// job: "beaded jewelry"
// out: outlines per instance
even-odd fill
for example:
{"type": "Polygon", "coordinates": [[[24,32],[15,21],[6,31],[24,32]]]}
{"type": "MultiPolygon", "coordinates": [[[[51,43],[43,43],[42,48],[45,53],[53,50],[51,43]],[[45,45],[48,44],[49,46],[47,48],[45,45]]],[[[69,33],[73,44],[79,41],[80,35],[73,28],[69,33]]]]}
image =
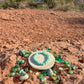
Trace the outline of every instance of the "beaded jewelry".
{"type": "Polygon", "coordinates": [[[35,62],[39,65],[44,65],[48,63],[50,58],[48,53],[41,51],[39,52],[38,52],[35,54],[34,54],[33,58],[35,62]],[[42,54],[46,56],[47,58],[47,60],[45,62],[41,63],[40,62],[36,60],[36,56],[39,54],[42,54]]]}

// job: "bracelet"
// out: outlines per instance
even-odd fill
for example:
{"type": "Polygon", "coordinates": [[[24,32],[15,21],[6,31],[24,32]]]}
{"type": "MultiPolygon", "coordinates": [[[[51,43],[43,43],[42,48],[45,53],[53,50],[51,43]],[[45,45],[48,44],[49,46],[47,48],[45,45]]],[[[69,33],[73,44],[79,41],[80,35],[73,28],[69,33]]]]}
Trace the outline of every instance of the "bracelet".
{"type": "Polygon", "coordinates": [[[48,53],[42,51],[40,52],[36,52],[38,53],[34,54],[33,58],[35,62],[39,65],[44,65],[48,63],[50,58],[48,53]],[[39,54],[42,54],[46,56],[47,58],[47,60],[45,62],[41,63],[40,62],[36,60],[36,56],[39,54]]]}

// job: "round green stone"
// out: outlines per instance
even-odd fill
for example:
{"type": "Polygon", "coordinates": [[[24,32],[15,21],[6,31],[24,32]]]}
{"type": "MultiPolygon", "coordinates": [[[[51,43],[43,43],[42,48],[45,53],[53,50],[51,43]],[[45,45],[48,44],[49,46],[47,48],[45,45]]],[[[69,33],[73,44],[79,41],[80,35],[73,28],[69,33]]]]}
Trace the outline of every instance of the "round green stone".
{"type": "Polygon", "coordinates": [[[13,68],[20,68],[19,65],[17,65],[13,68]]]}
{"type": "Polygon", "coordinates": [[[9,77],[12,75],[10,74],[5,75],[8,77],[9,77]]]}
{"type": "Polygon", "coordinates": [[[22,56],[24,56],[25,55],[25,51],[21,50],[20,50],[19,54],[22,56]]]}
{"type": "Polygon", "coordinates": [[[75,66],[70,67],[73,69],[71,70],[75,70],[75,66]]]}
{"type": "Polygon", "coordinates": [[[68,63],[69,64],[71,65],[71,62],[69,60],[68,63]]]}
{"type": "Polygon", "coordinates": [[[41,80],[42,82],[46,81],[46,77],[42,77],[41,80]]]}
{"type": "Polygon", "coordinates": [[[17,68],[17,71],[20,71],[20,68],[17,68]]]}
{"type": "Polygon", "coordinates": [[[37,72],[34,74],[38,76],[39,74],[39,72],[37,72]]]}
{"type": "Polygon", "coordinates": [[[23,64],[24,64],[25,61],[23,60],[22,59],[20,63],[23,64]]]}
{"type": "Polygon", "coordinates": [[[57,73],[54,69],[53,73],[56,74],[57,73]]]}
{"type": "Polygon", "coordinates": [[[42,73],[39,77],[39,79],[42,79],[43,75],[42,73]]]}
{"type": "Polygon", "coordinates": [[[58,83],[59,83],[59,80],[56,80],[53,82],[58,83]]]}
{"type": "Polygon", "coordinates": [[[15,76],[15,73],[14,72],[9,75],[11,76],[15,76]]]}
{"type": "Polygon", "coordinates": [[[67,64],[67,66],[69,69],[71,65],[69,64],[67,64]]]}
{"type": "Polygon", "coordinates": [[[56,63],[61,63],[57,60],[55,60],[56,63]]]}
{"type": "Polygon", "coordinates": [[[16,75],[19,75],[18,71],[17,73],[16,71],[16,75]]]}
{"type": "Polygon", "coordinates": [[[61,58],[61,56],[62,55],[58,54],[58,57],[61,58]]]}
{"type": "Polygon", "coordinates": [[[61,67],[59,67],[59,70],[63,70],[63,68],[61,67]]]}
{"type": "Polygon", "coordinates": [[[33,73],[33,71],[31,70],[29,70],[29,73],[33,73]]]}
{"type": "Polygon", "coordinates": [[[69,70],[68,72],[69,74],[73,74],[73,71],[69,70]]]}
{"type": "Polygon", "coordinates": [[[68,64],[68,61],[64,61],[64,64],[68,64]]]}
{"type": "Polygon", "coordinates": [[[13,68],[12,71],[15,72],[18,70],[15,68],[13,68]]]}

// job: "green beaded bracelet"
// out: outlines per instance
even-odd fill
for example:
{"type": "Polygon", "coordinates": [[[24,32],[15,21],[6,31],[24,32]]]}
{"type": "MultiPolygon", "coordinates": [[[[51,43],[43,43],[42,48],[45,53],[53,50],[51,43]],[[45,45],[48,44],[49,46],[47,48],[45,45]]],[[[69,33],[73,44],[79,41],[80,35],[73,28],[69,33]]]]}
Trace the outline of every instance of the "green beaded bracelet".
{"type": "Polygon", "coordinates": [[[44,65],[48,63],[50,58],[48,53],[41,51],[39,52],[38,52],[35,54],[34,54],[33,58],[35,62],[39,65],[44,65]],[[45,62],[41,63],[40,62],[36,60],[36,56],[39,54],[42,54],[46,56],[47,58],[47,60],[45,62]]]}

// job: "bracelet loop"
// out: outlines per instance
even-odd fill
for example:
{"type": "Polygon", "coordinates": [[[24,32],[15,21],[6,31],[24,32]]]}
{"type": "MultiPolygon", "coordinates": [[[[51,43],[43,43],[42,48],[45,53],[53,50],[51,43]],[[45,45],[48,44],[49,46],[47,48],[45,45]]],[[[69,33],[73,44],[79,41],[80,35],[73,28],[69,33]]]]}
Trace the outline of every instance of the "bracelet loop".
{"type": "Polygon", "coordinates": [[[34,54],[33,58],[35,62],[39,65],[44,65],[48,63],[50,58],[48,53],[41,51],[39,52],[38,52],[35,54],[34,54]],[[47,58],[47,60],[46,61],[42,63],[37,60],[36,61],[36,57],[38,54],[42,54],[46,56],[47,58]]]}

